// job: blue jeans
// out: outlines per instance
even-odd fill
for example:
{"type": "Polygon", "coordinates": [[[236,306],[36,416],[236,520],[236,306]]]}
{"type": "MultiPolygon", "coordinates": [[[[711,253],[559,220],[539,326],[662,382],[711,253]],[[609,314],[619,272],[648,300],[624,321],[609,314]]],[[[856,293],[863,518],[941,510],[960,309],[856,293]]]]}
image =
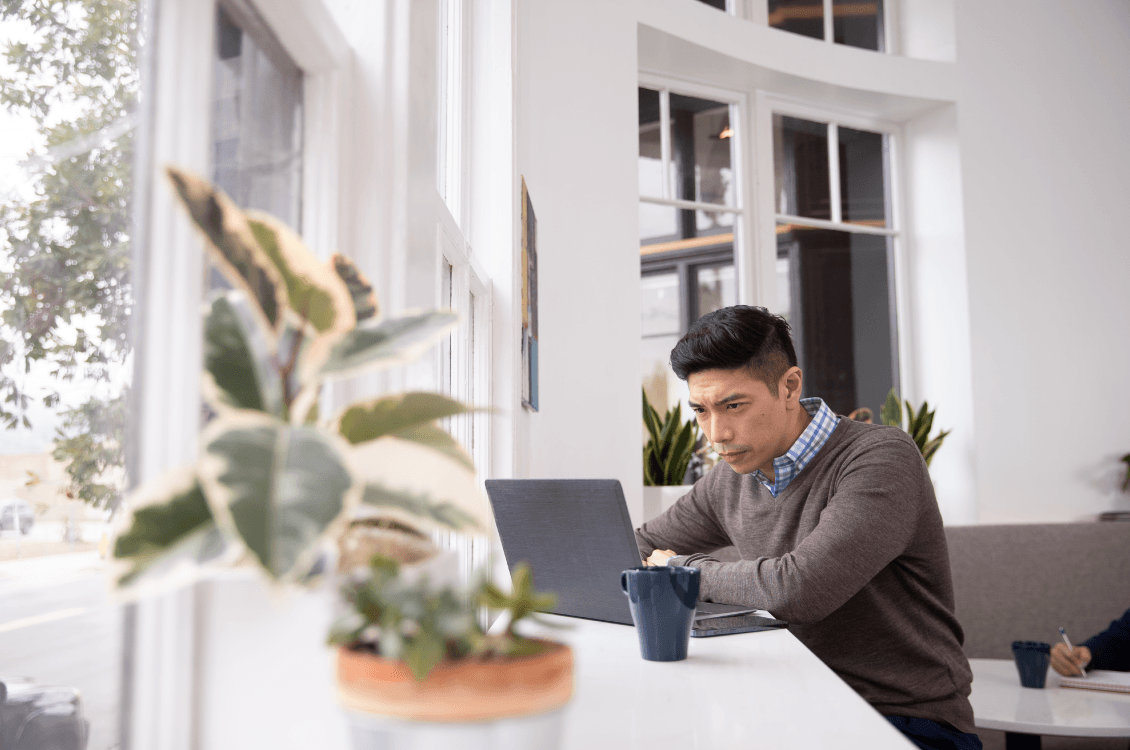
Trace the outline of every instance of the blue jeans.
{"type": "Polygon", "coordinates": [[[923,750],[982,750],[982,744],[977,734],[957,732],[957,730],[927,719],[896,716],[887,716],[886,718],[893,726],[904,734],[910,741],[923,750]]]}

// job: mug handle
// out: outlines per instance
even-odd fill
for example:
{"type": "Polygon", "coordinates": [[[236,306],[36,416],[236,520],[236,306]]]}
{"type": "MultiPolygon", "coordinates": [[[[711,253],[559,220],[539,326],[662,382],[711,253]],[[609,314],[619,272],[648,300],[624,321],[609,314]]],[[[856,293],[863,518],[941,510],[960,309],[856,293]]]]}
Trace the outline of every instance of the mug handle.
{"type": "Polygon", "coordinates": [[[628,595],[627,580],[628,571],[622,571],[620,579],[622,591],[625,595],[628,595]]]}

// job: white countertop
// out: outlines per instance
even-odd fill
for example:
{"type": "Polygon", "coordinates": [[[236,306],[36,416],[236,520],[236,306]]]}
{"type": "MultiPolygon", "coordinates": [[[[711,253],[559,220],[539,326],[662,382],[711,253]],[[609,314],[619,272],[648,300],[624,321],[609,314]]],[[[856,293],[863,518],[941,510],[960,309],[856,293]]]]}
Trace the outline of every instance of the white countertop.
{"type": "Polygon", "coordinates": [[[974,677],[970,700],[973,707],[976,727],[1031,734],[1108,737],[1130,737],[1130,695],[1089,690],[1060,688],[1060,675],[1049,668],[1045,689],[1021,688],[1016,667],[1012,660],[970,659],[974,677]]]}
{"type": "Polygon", "coordinates": [[[574,649],[576,689],[574,698],[565,711],[562,750],[653,750],[667,748],[712,750],[728,747],[806,748],[912,748],[908,741],[790,633],[784,630],[690,639],[688,659],[680,662],[649,662],[641,659],[634,627],[556,616],[550,619],[571,625],[571,630],[545,631],[544,635],[570,644],[574,649]]]}

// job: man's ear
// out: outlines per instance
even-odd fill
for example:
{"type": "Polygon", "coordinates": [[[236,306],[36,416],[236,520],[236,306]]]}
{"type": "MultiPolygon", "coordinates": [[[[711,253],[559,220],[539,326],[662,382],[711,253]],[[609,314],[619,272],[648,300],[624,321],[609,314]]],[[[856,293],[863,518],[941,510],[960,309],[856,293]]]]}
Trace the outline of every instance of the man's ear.
{"type": "Polygon", "coordinates": [[[797,366],[792,366],[781,377],[779,384],[779,388],[784,390],[786,401],[798,403],[802,392],[803,378],[802,370],[797,366]]]}

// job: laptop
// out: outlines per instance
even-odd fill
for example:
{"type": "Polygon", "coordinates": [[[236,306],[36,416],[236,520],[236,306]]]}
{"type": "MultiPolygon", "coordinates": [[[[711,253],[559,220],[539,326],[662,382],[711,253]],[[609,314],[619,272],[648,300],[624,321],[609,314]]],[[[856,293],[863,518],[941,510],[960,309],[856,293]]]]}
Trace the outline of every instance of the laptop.
{"type": "MultiPolygon", "coordinates": [[[[508,566],[512,571],[519,562],[529,562],[537,589],[555,592],[557,599],[554,614],[632,625],[629,603],[620,586],[621,571],[643,565],[619,480],[557,479],[494,479],[485,482],[508,566]]],[[[699,637],[782,628],[788,625],[763,611],[741,606],[699,601],[692,636],[699,637]]]]}

